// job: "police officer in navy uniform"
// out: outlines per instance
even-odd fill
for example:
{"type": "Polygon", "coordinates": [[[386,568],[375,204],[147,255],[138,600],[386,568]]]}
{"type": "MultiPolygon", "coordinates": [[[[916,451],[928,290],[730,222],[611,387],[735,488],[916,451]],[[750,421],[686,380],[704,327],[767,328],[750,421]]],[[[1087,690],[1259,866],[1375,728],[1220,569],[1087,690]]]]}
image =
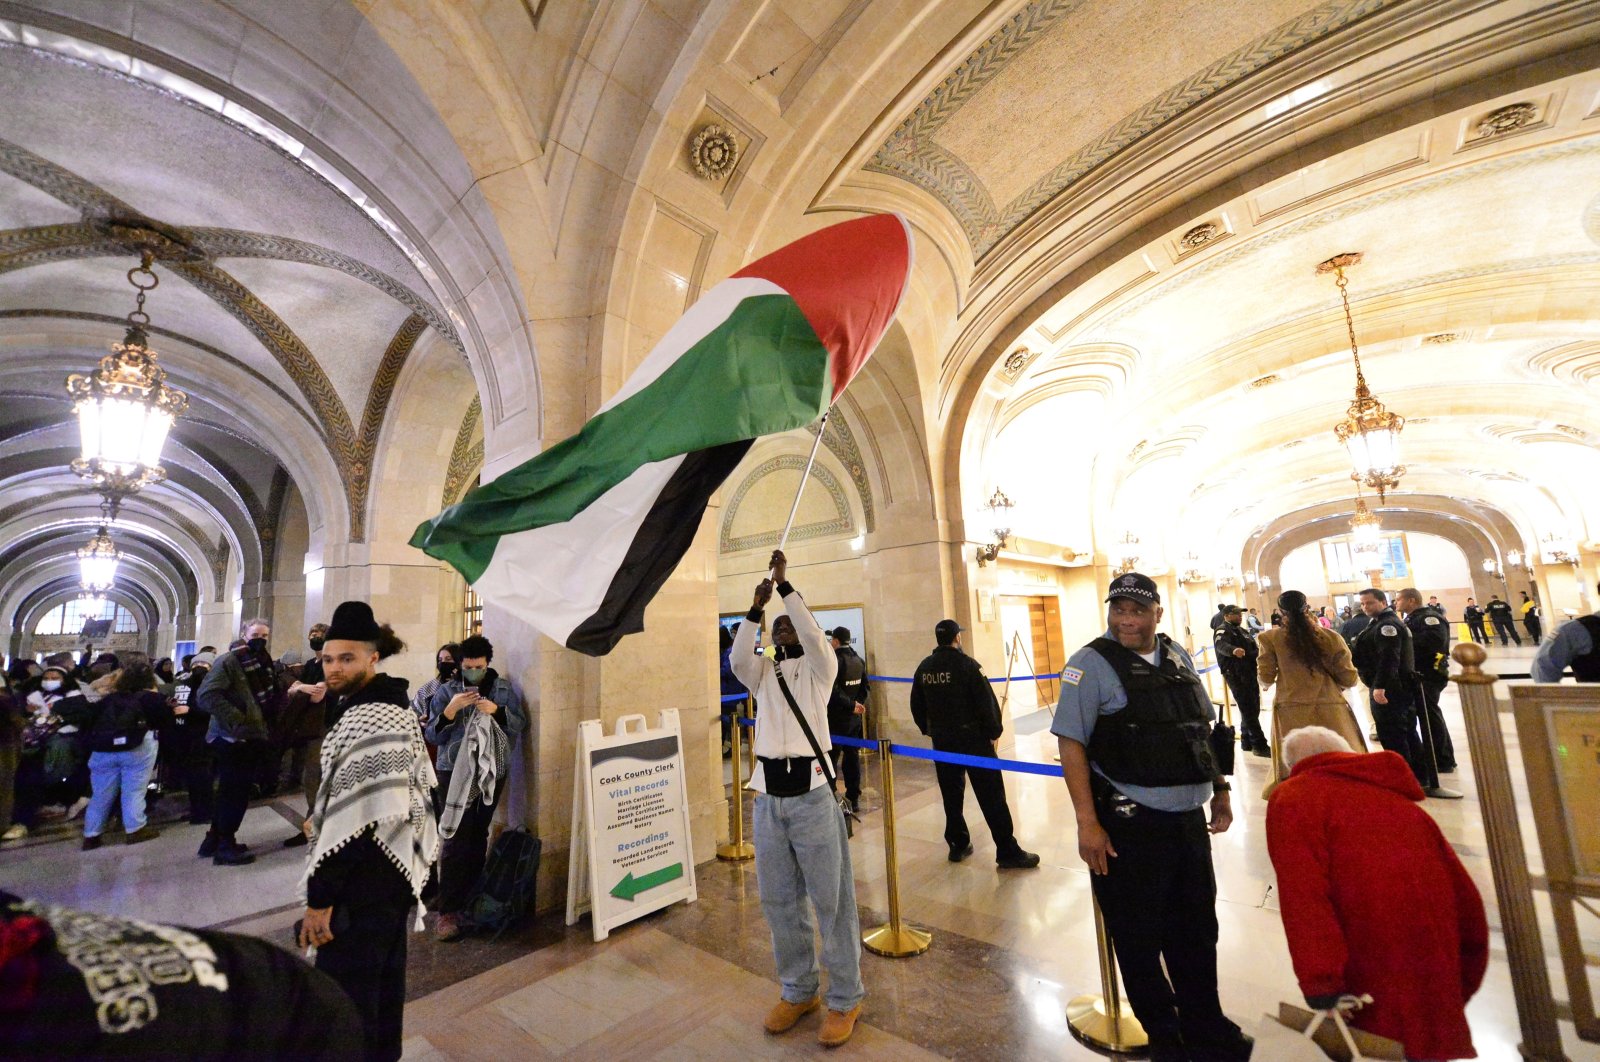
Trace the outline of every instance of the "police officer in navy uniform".
{"type": "Polygon", "coordinates": [[[1441,694],[1448,685],[1450,639],[1448,622],[1440,608],[1422,604],[1420,592],[1414,588],[1404,588],[1396,594],[1396,603],[1412,636],[1414,663],[1418,675],[1422,701],[1421,710],[1426,712],[1426,726],[1423,734],[1424,742],[1431,740],[1436,768],[1440,773],[1454,773],[1457,769],[1453,742],[1446,726],[1440,705],[1441,694]]]}
{"type": "MultiPolygon", "coordinates": [[[[1003,728],[1000,708],[991,685],[977,661],[963,653],[960,642],[962,628],[954,619],[942,619],[935,627],[937,648],[916,667],[910,697],[911,714],[920,731],[929,736],[936,751],[993,758],[1003,728]]],[[[995,844],[997,866],[1006,869],[1029,869],[1039,866],[1040,856],[1023,850],[1016,840],[1000,771],[936,761],[936,774],[946,814],[945,836],[951,862],[960,862],[974,852],[964,817],[965,781],[970,774],[972,787],[995,844]]]]}
{"type": "Polygon", "coordinates": [[[1352,649],[1353,662],[1370,693],[1372,710],[1380,742],[1386,750],[1398,753],[1405,759],[1423,789],[1438,788],[1438,781],[1418,733],[1419,684],[1417,680],[1411,631],[1390,606],[1384,590],[1369,588],[1360,592],[1361,606],[1372,622],[1357,636],[1352,649]]]}
{"type": "MultiPolygon", "coordinates": [[[[838,670],[830,696],[828,715],[830,730],[836,735],[859,738],[864,734],[863,721],[868,692],[865,663],[851,646],[852,634],[848,628],[841,625],[827,633],[838,663],[838,670]]],[[[837,773],[845,784],[845,796],[852,811],[859,811],[861,785],[859,749],[853,746],[836,746],[832,751],[837,773]]]]}
{"type": "Polygon", "coordinates": [[[1076,816],[1079,854],[1090,867],[1093,890],[1109,930],[1131,1007],[1149,1037],[1152,1062],[1230,1062],[1249,1058],[1253,1042],[1222,1011],[1218,994],[1216,890],[1209,835],[1227,830],[1232,821],[1230,790],[1212,755],[1209,738],[1214,711],[1189,654],[1156,628],[1163,614],[1155,581],[1137,572],[1116,577],[1109,587],[1108,630],[1072,656],[1062,673],[1061,693],[1052,728],[1058,738],[1064,775],[1076,816]]]}

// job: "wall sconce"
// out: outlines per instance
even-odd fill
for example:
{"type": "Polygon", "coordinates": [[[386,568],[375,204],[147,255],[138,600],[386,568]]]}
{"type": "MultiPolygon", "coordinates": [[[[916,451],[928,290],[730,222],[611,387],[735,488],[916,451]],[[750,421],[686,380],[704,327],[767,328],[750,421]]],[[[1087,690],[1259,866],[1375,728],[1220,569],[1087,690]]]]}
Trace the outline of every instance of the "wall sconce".
{"type": "Polygon", "coordinates": [[[1009,514],[1014,504],[998,486],[983,508],[997,524],[993,529],[994,541],[990,544],[979,546],[976,552],[976,558],[980,567],[996,560],[1000,551],[1006,548],[1011,531],[1009,524],[1009,514]]]}
{"type": "Polygon", "coordinates": [[[1179,581],[1186,585],[1198,584],[1208,581],[1209,577],[1200,567],[1200,557],[1191,551],[1184,558],[1185,566],[1179,581]]]}
{"type": "Polygon", "coordinates": [[[1130,531],[1124,533],[1118,541],[1120,548],[1120,562],[1113,570],[1113,574],[1119,576],[1137,570],[1141,559],[1139,550],[1140,539],[1130,531]]]}

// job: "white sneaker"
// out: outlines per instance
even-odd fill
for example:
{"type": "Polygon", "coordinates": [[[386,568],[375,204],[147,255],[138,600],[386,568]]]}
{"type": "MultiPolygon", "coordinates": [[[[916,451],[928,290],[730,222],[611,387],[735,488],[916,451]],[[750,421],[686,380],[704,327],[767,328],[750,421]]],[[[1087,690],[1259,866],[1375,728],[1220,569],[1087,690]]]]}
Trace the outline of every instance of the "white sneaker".
{"type": "Polygon", "coordinates": [[[90,802],[88,796],[80,797],[68,808],[66,817],[69,821],[76,818],[82,814],[90,802]]]}
{"type": "Polygon", "coordinates": [[[0,842],[8,842],[21,839],[27,837],[29,833],[28,828],[24,825],[19,823],[13,825],[0,835],[0,842]]]}

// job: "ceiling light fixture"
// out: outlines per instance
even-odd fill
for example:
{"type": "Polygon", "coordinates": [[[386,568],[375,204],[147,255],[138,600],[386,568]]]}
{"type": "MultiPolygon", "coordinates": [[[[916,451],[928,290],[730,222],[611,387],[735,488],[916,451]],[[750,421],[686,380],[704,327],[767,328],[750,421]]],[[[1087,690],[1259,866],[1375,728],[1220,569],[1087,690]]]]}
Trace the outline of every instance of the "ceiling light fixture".
{"type": "Polygon", "coordinates": [[[1356,375],[1355,396],[1342,421],[1335,425],[1336,436],[1347,451],[1354,467],[1352,479],[1376,491],[1383,503],[1387,491],[1394,488],[1407,469],[1399,462],[1399,437],[1405,423],[1404,417],[1390,411],[1370,392],[1361,366],[1347,289],[1345,269],[1359,263],[1363,256],[1359,251],[1337,255],[1319,264],[1316,269],[1318,275],[1332,273],[1339,291],[1356,375]]]}
{"type": "Polygon", "coordinates": [[[79,420],[82,454],[72,462],[72,470],[112,496],[125,496],[166,478],[159,459],[167,436],[176,418],[185,412],[189,400],[184,393],[165,385],[166,373],[158,366],[156,353],[149,348],[147,332],[150,319],[144,309],[147,293],[160,284],[151,267],[153,254],[145,250],[140,265],[128,271],[128,281],[138,291],[135,309],[128,315],[126,336],[100,361],[98,369],[87,374],[70,374],[65,385],[79,420]]]}
{"type": "Polygon", "coordinates": [[[1185,566],[1180,581],[1185,584],[1196,584],[1208,581],[1209,577],[1201,566],[1200,557],[1192,551],[1185,555],[1185,566]]]}
{"type": "Polygon", "coordinates": [[[87,544],[76,551],[80,568],[81,585],[84,590],[104,592],[110,589],[114,584],[120,556],[111,539],[107,526],[103,523],[87,544]]]}

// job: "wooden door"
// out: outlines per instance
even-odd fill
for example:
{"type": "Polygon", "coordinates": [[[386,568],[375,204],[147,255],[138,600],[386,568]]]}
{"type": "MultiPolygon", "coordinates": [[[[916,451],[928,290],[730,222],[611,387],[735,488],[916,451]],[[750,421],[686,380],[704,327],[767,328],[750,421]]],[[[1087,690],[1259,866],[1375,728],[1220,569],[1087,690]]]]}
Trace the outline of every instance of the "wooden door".
{"type": "MultiPolygon", "coordinates": [[[[1058,674],[1065,661],[1065,657],[1060,619],[1059,598],[1050,596],[1028,598],[1033,661],[1036,674],[1058,674]]],[[[1052,708],[1059,696],[1059,681],[1054,680],[1039,683],[1039,694],[1043,708],[1052,708]]]]}

